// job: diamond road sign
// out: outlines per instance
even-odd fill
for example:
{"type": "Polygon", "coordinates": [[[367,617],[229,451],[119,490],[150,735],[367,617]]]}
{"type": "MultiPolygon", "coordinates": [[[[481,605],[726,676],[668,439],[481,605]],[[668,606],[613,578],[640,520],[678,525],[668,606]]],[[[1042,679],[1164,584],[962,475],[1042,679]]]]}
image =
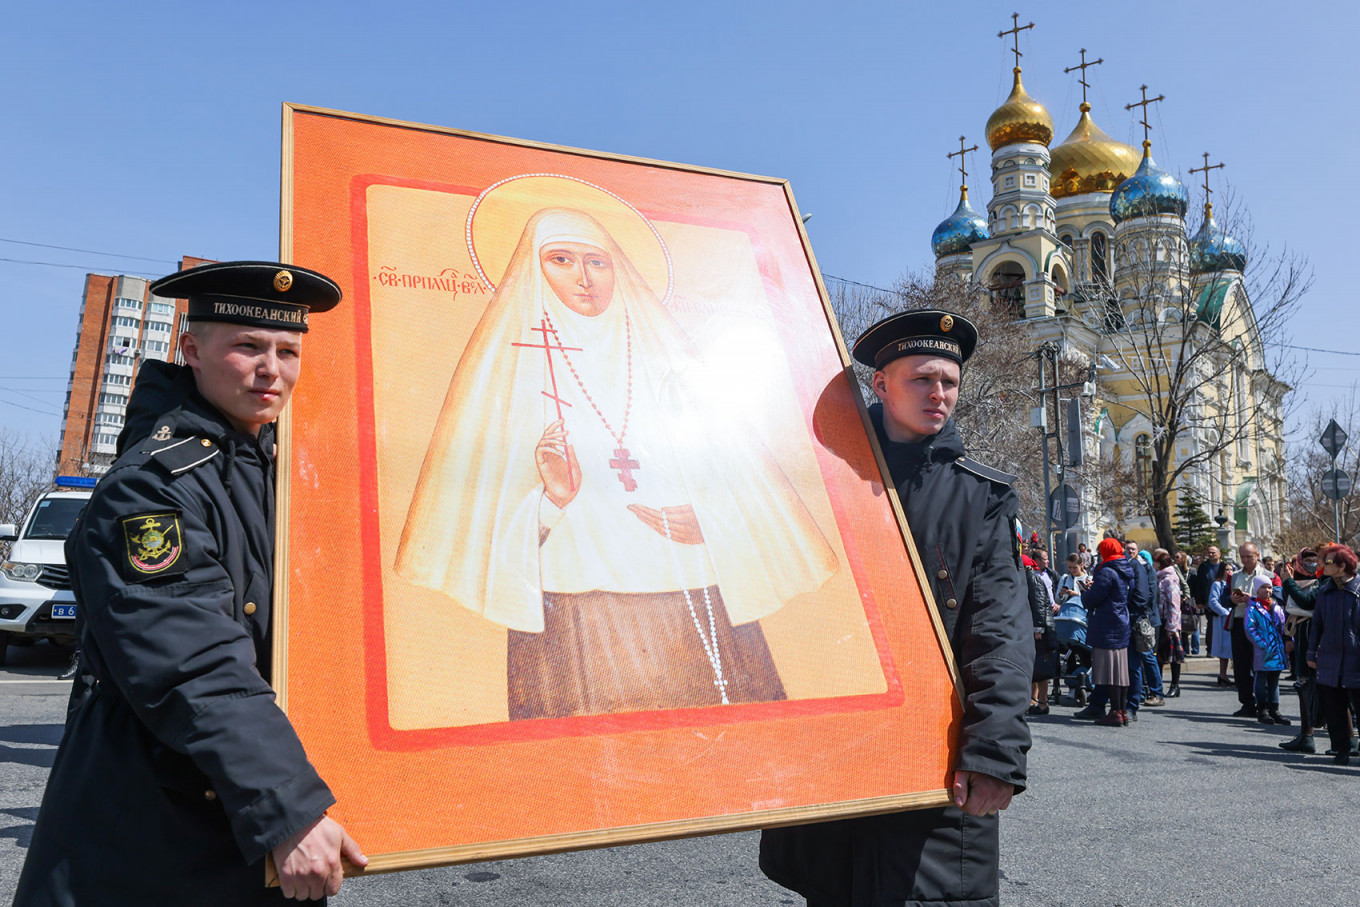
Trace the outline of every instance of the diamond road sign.
{"type": "Polygon", "coordinates": [[[1343,448],[1348,437],[1346,433],[1333,418],[1326,427],[1320,439],[1320,443],[1334,460],[1343,448]]]}
{"type": "Polygon", "coordinates": [[[1321,484],[1324,496],[1333,500],[1338,500],[1349,495],[1352,489],[1352,480],[1344,470],[1338,469],[1333,469],[1323,475],[1321,484]]]}

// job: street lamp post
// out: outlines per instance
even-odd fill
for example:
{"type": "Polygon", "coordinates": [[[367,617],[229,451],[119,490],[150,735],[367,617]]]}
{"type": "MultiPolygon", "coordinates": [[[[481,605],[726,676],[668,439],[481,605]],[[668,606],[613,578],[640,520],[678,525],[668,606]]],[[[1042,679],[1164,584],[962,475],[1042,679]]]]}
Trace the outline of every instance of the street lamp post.
{"type": "Polygon", "coordinates": [[[1041,430],[1043,447],[1042,460],[1044,469],[1045,543],[1053,563],[1063,565],[1068,554],[1075,550],[1073,542],[1074,529],[1081,524],[1080,492],[1068,482],[1071,476],[1068,467],[1080,466],[1082,445],[1080,406],[1073,400],[1067,401],[1072,412],[1064,419],[1064,402],[1060,396],[1061,391],[1079,388],[1083,394],[1094,393],[1095,368],[1093,364],[1085,381],[1059,385],[1058,345],[1046,340],[1033,354],[1039,365],[1039,407],[1035,410],[1032,424],[1041,430]],[[1057,443],[1057,467],[1052,466],[1049,454],[1050,438],[1057,443]],[[1058,424],[1051,431],[1048,422],[1050,403],[1058,424]],[[1049,369],[1054,383],[1048,384],[1049,369]],[[1056,489],[1051,478],[1055,474],[1057,482],[1056,489]]]}

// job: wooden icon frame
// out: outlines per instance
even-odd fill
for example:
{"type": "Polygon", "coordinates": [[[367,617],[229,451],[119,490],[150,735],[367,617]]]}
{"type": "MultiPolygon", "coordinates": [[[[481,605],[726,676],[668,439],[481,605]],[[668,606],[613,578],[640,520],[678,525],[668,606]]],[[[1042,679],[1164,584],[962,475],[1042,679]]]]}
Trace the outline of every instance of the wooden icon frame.
{"type": "MultiPolygon", "coordinates": [[[[945,804],[962,712],[952,655],[865,409],[791,190],[783,180],[503,138],[286,103],[283,112],[281,260],[320,270],[340,282],[346,298],[336,310],[313,317],[304,343],[303,376],[281,424],[273,683],[313,762],[337,796],[332,814],[361,843],[375,872],[749,829],[945,804]],[[453,371],[497,293],[467,241],[468,212],[496,186],[532,178],[528,199],[601,199],[598,218],[623,225],[629,208],[660,238],[662,264],[645,249],[636,268],[670,318],[687,330],[707,374],[720,374],[760,432],[835,555],[836,571],[825,587],[798,595],[760,622],[788,697],[783,700],[511,720],[499,716],[500,624],[396,573],[396,549],[453,371]]],[[[501,208],[506,237],[519,230],[523,198],[501,208]]]]}

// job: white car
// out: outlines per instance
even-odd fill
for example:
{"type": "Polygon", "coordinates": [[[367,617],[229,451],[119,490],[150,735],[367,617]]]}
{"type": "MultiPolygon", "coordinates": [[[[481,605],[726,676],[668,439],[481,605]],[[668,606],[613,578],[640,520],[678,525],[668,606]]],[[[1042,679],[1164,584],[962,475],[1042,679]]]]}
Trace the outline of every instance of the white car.
{"type": "Polygon", "coordinates": [[[22,524],[0,524],[0,541],[12,541],[9,555],[0,566],[0,665],[4,665],[9,644],[29,644],[44,637],[58,644],[74,644],[76,607],[64,555],[64,542],[92,494],[87,490],[64,490],[45,493],[37,500],[22,524]]]}

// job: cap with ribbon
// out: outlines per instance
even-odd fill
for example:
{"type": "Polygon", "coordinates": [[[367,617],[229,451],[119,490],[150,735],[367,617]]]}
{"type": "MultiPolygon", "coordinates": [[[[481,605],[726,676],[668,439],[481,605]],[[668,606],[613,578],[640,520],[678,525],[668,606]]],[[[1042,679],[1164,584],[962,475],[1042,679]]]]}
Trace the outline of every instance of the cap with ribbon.
{"type": "Polygon", "coordinates": [[[308,314],[333,309],[342,300],[342,291],[336,282],[316,271],[285,263],[258,261],[233,261],[208,264],[184,270],[156,280],[150,287],[152,293],[162,298],[181,298],[187,301],[186,320],[222,322],[305,333],[308,329],[308,314]]]}
{"type": "Polygon", "coordinates": [[[852,354],[858,362],[879,370],[893,360],[907,355],[931,355],[949,359],[961,365],[971,356],[977,344],[978,334],[976,327],[966,318],[958,314],[936,309],[903,311],[879,321],[863,332],[854,345],[852,354]]]}

